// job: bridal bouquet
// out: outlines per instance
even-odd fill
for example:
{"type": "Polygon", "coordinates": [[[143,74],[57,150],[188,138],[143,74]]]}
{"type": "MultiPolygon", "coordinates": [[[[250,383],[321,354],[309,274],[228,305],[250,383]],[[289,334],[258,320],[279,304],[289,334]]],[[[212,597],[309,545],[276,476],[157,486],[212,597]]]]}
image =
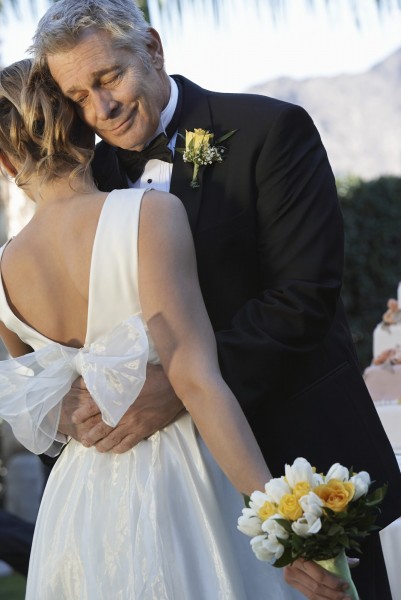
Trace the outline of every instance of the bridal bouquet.
{"type": "Polygon", "coordinates": [[[307,460],[298,457],[292,465],[285,465],[285,476],[271,479],[265,486],[265,492],[255,491],[247,501],[248,506],[244,508],[238,520],[238,530],[251,537],[251,547],[257,558],[268,562],[277,567],[284,567],[301,557],[307,560],[312,560],[346,580],[350,586],[348,593],[357,600],[358,594],[353,584],[345,555],[345,549],[360,552],[360,541],[370,533],[378,529],[374,524],[378,513],[378,506],[383,499],[386,492],[386,486],[376,489],[369,494],[371,479],[367,472],[353,473],[338,463],[334,464],[325,475],[317,473],[307,460]]]}

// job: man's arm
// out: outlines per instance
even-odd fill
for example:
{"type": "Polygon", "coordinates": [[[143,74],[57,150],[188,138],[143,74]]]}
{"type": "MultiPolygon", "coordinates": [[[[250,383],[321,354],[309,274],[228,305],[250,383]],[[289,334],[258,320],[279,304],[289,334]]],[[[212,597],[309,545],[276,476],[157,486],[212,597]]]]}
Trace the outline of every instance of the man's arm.
{"type": "Polygon", "coordinates": [[[252,404],[257,405],[290,383],[288,375],[304,356],[318,347],[325,338],[334,321],[342,283],[343,261],[343,224],[333,175],[319,135],[309,115],[300,107],[284,105],[271,127],[255,163],[258,251],[260,284],[258,296],[248,300],[233,318],[230,327],[216,333],[221,368],[224,376],[246,412],[252,404]]]}

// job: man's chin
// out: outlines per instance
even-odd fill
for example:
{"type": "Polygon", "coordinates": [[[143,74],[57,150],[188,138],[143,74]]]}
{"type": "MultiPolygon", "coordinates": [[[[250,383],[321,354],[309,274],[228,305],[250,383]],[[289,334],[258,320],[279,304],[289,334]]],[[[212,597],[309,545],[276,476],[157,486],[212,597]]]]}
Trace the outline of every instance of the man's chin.
{"type": "Polygon", "coordinates": [[[121,137],[104,135],[97,134],[102,140],[110,145],[122,149],[127,150],[131,150],[139,151],[143,149],[146,143],[142,142],[139,142],[136,140],[129,139],[121,137]]]}

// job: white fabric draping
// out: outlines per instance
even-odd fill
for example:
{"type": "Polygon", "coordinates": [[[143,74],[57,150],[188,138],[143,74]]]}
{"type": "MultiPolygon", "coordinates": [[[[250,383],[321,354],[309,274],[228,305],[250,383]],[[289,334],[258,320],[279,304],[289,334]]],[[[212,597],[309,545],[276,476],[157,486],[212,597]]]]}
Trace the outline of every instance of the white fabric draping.
{"type": "Polygon", "coordinates": [[[104,422],[111,426],[115,426],[138,395],[145,381],[148,356],[148,340],[142,321],[138,316],[133,316],[117,326],[112,331],[80,349],[70,348],[53,342],[35,352],[2,362],[0,372],[0,417],[9,423],[16,438],[30,451],[37,454],[45,452],[52,454],[49,450],[56,436],[62,400],[76,378],[81,374],[87,387],[99,408],[104,422]]]}

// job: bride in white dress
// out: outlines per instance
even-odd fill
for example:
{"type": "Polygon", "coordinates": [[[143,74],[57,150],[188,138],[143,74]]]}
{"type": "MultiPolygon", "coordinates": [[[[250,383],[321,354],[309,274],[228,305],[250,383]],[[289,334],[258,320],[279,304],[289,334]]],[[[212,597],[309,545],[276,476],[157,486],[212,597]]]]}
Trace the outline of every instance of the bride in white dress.
{"type": "Polygon", "coordinates": [[[222,379],[218,367],[214,338],[198,286],[193,246],[184,208],[176,197],[155,191],[121,190],[106,194],[98,191],[87,171],[90,152],[67,142],[73,114],[55,90],[35,72],[28,83],[31,61],[22,61],[0,72],[0,161],[36,204],[36,215],[20,233],[1,248],[0,332],[13,358],[0,364],[0,415],[11,423],[16,436],[33,452],[41,453],[49,449],[55,441],[62,397],[81,373],[107,424],[115,425],[141,390],[148,362],[160,362],[188,412],[175,422],[124,454],[103,453],[70,440],[48,479],[37,521],[27,583],[26,600],[289,600],[302,597],[284,582],[282,572],[254,559],[247,539],[235,529],[243,503],[241,495],[262,487],[270,475],[240,408],[222,379]]]}

